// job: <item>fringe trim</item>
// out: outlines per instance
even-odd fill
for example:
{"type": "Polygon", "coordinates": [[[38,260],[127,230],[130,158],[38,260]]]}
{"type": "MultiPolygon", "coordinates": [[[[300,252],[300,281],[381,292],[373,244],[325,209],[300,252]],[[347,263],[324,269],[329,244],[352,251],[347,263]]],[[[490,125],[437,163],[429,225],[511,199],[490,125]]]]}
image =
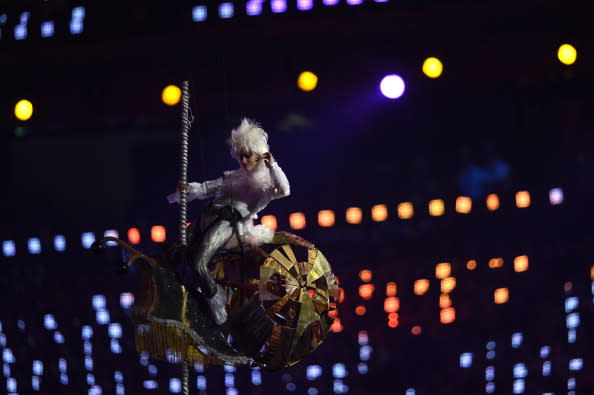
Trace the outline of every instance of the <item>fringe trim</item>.
{"type": "Polygon", "coordinates": [[[139,353],[147,353],[152,358],[173,363],[185,362],[189,364],[199,363],[205,366],[216,364],[221,365],[225,362],[215,357],[207,355],[195,347],[193,339],[182,330],[176,327],[170,327],[155,323],[149,322],[137,325],[135,338],[136,348],[139,353]]]}

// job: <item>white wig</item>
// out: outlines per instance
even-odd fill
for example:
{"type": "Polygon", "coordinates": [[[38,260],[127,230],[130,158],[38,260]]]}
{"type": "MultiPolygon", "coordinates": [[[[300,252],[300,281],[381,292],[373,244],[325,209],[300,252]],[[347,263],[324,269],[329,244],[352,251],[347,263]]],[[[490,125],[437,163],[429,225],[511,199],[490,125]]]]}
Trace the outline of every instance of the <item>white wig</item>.
{"type": "Polygon", "coordinates": [[[262,129],[260,125],[247,118],[243,118],[239,127],[231,131],[231,135],[227,142],[230,146],[231,154],[235,159],[238,159],[238,155],[242,150],[246,153],[254,153],[260,155],[269,152],[269,147],[267,142],[268,136],[266,132],[262,129]]]}

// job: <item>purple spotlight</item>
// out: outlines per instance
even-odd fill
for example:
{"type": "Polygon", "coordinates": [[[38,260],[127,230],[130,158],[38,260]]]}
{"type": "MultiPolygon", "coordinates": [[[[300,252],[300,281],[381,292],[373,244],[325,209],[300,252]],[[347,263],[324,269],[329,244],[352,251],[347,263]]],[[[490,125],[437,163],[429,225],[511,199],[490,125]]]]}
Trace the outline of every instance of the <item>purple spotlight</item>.
{"type": "Polygon", "coordinates": [[[249,0],[246,4],[246,13],[251,16],[260,15],[262,12],[262,1],[260,0],[249,0]]]}
{"type": "Polygon", "coordinates": [[[346,1],[348,5],[358,5],[362,4],[363,0],[348,0],[346,1]]]}
{"type": "Polygon", "coordinates": [[[287,8],[287,5],[286,0],[271,0],[271,9],[273,13],[281,13],[286,12],[287,8]]]}
{"type": "Polygon", "coordinates": [[[405,84],[402,78],[395,74],[385,75],[380,84],[380,90],[384,96],[390,99],[395,99],[400,98],[403,94],[405,90],[405,84]]]}
{"type": "Polygon", "coordinates": [[[336,6],[334,5],[338,4],[339,0],[323,0],[323,4],[327,6],[336,6]]]}
{"type": "Polygon", "coordinates": [[[311,10],[313,7],[313,0],[297,0],[297,9],[302,11],[311,10]]]}

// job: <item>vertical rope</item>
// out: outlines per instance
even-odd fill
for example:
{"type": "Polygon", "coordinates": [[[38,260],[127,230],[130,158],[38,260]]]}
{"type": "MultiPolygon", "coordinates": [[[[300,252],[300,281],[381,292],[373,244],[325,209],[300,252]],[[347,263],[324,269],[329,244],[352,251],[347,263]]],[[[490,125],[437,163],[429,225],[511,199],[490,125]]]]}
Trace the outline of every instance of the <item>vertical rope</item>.
{"type": "MultiPolygon", "coordinates": [[[[181,144],[181,166],[180,183],[186,186],[187,182],[188,152],[188,135],[191,122],[189,118],[189,82],[187,81],[183,81],[182,90],[182,121],[181,144]]],[[[180,238],[180,243],[183,247],[187,245],[187,233],[186,229],[187,217],[187,191],[184,187],[180,192],[179,207],[180,205],[180,222],[179,226],[180,238]]]]}
{"type": "Polygon", "coordinates": [[[184,361],[182,361],[183,367],[183,394],[185,395],[189,395],[189,372],[188,363],[184,361]]]}
{"type": "MultiPolygon", "coordinates": [[[[182,120],[181,143],[181,151],[180,168],[181,166],[180,183],[183,185],[187,185],[188,151],[188,136],[191,123],[189,112],[189,81],[185,80],[182,85],[182,120]]],[[[187,219],[187,188],[181,188],[179,201],[180,211],[180,221],[179,228],[180,236],[179,241],[182,246],[187,246],[187,231],[186,227],[187,219]]],[[[187,362],[182,359],[183,371],[183,395],[189,395],[189,371],[187,362]]]]}

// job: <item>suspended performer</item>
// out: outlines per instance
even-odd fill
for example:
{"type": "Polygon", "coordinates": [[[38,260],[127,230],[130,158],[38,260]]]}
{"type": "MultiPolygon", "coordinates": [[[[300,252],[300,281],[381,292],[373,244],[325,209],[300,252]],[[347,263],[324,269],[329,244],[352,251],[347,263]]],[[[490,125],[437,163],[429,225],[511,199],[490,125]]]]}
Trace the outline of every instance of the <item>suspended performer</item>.
{"type": "MultiPolygon", "coordinates": [[[[193,182],[186,184],[180,183],[176,192],[167,196],[169,203],[179,202],[180,190],[187,190],[187,201],[198,199],[212,199],[202,211],[199,219],[193,223],[193,229],[190,239],[189,248],[192,266],[202,292],[208,299],[213,316],[218,325],[226,321],[227,315],[225,307],[227,298],[225,290],[215,282],[208,268],[208,263],[221,248],[227,250],[237,247],[243,248],[243,244],[259,245],[272,242],[274,231],[262,225],[254,225],[253,220],[258,219],[258,213],[266,207],[272,200],[290,195],[290,186],[286,176],[270,152],[267,133],[256,122],[244,118],[238,128],[233,130],[227,142],[231,155],[240,163],[240,169],[224,172],[223,177],[201,183],[193,182]]],[[[196,285],[184,278],[184,283],[190,286],[196,285]]]]}

